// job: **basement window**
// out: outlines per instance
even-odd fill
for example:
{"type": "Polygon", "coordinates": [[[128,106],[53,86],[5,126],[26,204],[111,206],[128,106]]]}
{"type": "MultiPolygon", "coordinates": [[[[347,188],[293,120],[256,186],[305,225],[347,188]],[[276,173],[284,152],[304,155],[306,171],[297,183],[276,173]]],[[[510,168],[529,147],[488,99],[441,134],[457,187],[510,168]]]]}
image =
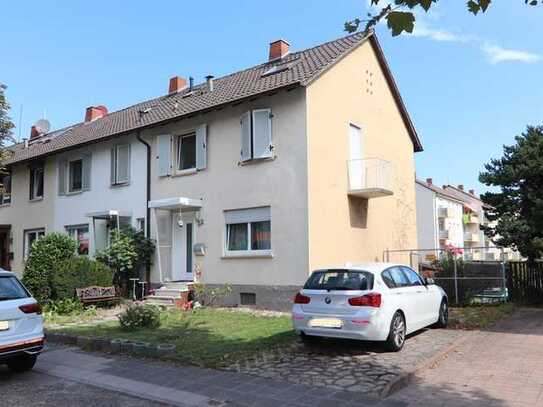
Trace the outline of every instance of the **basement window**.
{"type": "Polygon", "coordinates": [[[240,293],[240,305],[245,306],[255,306],[256,304],[256,294],[254,293],[240,293]]]}

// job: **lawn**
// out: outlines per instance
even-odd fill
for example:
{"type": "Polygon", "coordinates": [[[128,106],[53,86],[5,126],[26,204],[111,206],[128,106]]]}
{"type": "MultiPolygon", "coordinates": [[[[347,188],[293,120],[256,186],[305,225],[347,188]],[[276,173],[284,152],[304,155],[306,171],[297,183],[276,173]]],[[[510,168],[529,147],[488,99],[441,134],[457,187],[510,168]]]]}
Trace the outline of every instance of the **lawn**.
{"type": "Polygon", "coordinates": [[[449,327],[455,329],[483,329],[488,327],[497,321],[513,313],[515,309],[515,305],[507,302],[506,304],[470,306],[454,308],[450,308],[449,313],[449,327]]]}
{"type": "Polygon", "coordinates": [[[90,326],[72,326],[53,330],[89,337],[113,339],[117,338],[150,343],[174,343],[177,349],[176,360],[203,366],[216,367],[228,365],[240,360],[244,360],[266,351],[293,343],[296,337],[293,331],[290,318],[286,316],[263,316],[237,311],[206,309],[200,309],[189,312],[171,311],[162,313],[160,329],[141,329],[134,331],[125,331],[120,328],[118,321],[112,321],[90,326]]]}

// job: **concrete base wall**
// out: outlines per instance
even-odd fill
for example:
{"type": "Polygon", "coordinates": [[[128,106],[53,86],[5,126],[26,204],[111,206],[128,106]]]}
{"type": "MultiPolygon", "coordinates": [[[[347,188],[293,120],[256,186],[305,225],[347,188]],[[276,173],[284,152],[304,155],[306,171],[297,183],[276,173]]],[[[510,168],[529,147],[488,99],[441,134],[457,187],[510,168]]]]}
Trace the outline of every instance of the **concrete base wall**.
{"type": "MultiPolygon", "coordinates": [[[[254,294],[256,308],[280,311],[290,311],[292,306],[294,295],[302,288],[299,286],[275,286],[253,285],[232,285],[233,293],[217,305],[228,306],[245,306],[245,304],[241,304],[241,294],[254,294]]],[[[206,284],[207,287],[221,287],[221,285],[206,284]]]]}

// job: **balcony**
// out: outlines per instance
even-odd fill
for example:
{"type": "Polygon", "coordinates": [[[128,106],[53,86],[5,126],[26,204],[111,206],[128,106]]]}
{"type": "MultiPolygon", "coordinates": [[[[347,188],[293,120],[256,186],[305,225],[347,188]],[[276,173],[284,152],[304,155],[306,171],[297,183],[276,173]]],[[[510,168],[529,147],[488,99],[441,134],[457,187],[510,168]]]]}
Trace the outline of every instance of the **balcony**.
{"type": "Polygon", "coordinates": [[[475,243],[479,242],[479,234],[477,233],[466,232],[468,233],[464,233],[464,241],[466,242],[475,243]]]}
{"type": "Polygon", "coordinates": [[[452,218],[453,216],[453,212],[452,208],[445,207],[441,207],[439,208],[438,209],[438,217],[441,218],[452,218]]]}
{"type": "Polygon", "coordinates": [[[441,240],[445,240],[449,239],[449,231],[447,230],[439,230],[439,239],[441,240]]]}
{"type": "Polygon", "coordinates": [[[389,196],[393,194],[392,185],[392,166],[390,162],[376,158],[369,158],[365,159],[356,159],[348,161],[349,195],[368,199],[378,197],[389,196]]]}
{"type": "Polygon", "coordinates": [[[468,216],[467,223],[470,224],[479,224],[480,222],[480,220],[479,216],[471,214],[471,215],[468,216]]]}

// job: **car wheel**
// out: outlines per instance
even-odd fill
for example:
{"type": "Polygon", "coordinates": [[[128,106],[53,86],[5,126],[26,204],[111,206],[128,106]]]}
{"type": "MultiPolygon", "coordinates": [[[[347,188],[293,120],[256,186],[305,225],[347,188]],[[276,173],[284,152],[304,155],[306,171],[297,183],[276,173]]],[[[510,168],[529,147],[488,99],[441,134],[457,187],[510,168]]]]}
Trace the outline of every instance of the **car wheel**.
{"type": "Polygon", "coordinates": [[[300,335],[300,338],[303,344],[308,345],[313,345],[319,341],[320,339],[320,338],[316,336],[306,335],[306,334],[302,332],[300,335]]]}
{"type": "Polygon", "coordinates": [[[34,366],[37,360],[37,355],[23,355],[10,360],[7,363],[8,368],[14,372],[23,372],[31,370],[34,366]]]}
{"type": "Polygon", "coordinates": [[[390,329],[388,337],[386,341],[386,348],[391,351],[395,352],[400,351],[403,347],[405,342],[406,332],[406,327],[405,320],[401,312],[397,311],[394,315],[391,322],[390,329]]]}
{"type": "Polygon", "coordinates": [[[440,328],[446,328],[448,324],[448,306],[447,301],[443,300],[442,301],[440,307],[439,314],[439,318],[436,324],[435,323],[435,327],[440,328]]]}

